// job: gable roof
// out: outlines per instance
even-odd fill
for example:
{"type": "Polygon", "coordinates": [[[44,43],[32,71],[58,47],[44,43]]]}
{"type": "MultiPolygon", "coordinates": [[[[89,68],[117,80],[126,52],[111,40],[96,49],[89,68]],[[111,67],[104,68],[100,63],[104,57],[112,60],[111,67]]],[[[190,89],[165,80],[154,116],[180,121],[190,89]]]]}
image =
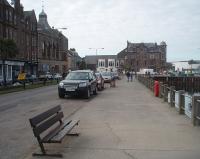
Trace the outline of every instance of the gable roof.
{"type": "Polygon", "coordinates": [[[117,57],[120,58],[124,58],[127,54],[127,48],[124,49],[117,54],[117,57]]]}
{"type": "Polygon", "coordinates": [[[0,3],[10,7],[12,7],[7,0],[0,0],[0,3]]]}
{"type": "Polygon", "coordinates": [[[36,21],[37,23],[36,15],[34,10],[30,10],[32,11],[24,11],[24,18],[27,19],[25,18],[30,18],[32,22],[33,21],[36,21]]]}
{"type": "Polygon", "coordinates": [[[150,48],[157,47],[157,43],[133,43],[127,42],[127,47],[128,49],[133,48],[135,48],[143,46],[147,48],[150,48]]]}

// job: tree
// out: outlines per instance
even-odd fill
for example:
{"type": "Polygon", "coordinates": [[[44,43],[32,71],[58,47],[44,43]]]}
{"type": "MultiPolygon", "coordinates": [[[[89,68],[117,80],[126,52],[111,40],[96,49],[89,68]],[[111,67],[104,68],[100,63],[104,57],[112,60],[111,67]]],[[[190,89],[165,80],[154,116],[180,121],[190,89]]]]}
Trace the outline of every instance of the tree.
{"type": "Polygon", "coordinates": [[[86,63],[83,59],[82,61],[78,61],[77,63],[78,69],[82,70],[86,69],[86,63]]]}
{"type": "Polygon", "coordinates": [[[18,53],[18,49],[16,44],[13,40],[9,39],[0,39],[0,57],[2,61],[3,71],[3,79],[5,87],[6,85],[6,77],[5,62],[6,60],[16,57],[16,56],[18,53]]]}

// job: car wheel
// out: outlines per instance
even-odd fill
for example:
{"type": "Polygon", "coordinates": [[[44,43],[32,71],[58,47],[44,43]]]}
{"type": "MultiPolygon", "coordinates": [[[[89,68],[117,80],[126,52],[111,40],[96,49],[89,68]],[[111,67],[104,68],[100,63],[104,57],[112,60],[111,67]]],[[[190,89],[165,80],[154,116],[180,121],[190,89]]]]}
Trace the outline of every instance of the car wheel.
{"type": "Polygon", "coordinates": [[[97,88],[96,86],[94,92],[93,90],[93,95],[97,95],[97,88]]]}
{"type": "Polygon", "coordinates": [[[65,96],[65,94],[60,92],[58,94],[59,98],[64,98],[65,96]]]}
{"type": "Polygon", "coordinates": [[[85,98],[88,99],[90,98],[90,89],[88,88],[86,92],[85,98]]]}

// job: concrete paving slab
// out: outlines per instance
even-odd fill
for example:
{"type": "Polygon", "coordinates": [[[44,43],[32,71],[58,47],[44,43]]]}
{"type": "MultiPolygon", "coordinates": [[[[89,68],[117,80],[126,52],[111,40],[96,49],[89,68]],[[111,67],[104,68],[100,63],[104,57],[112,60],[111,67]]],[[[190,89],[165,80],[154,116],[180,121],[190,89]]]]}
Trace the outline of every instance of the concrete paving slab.
{"type": "MultiPolygon", "coordinates": [[[[79,137],[67,137],[62,144],[58,146],[48,146],[48,150],[57,151],[63,153],[64,158],[77,159],[126,159],[200,159],[200,128],[192,126],[190,119],[183,115],[179,115],[175,110],[175,108],[171,108],[167,103],[163,103],[161,99],[154,97],[152,92],[136,81],[127,83],[125,80],[117,81],[117,87],[113,88],[107,88],[98,95],[95,99],[88,102],[78,111],[74,114],[73,118],[80,118],[80,126],[75,130],[81,133],[79,137]]],[[[26,158],[32,158],[30,154],[26,158]]]]}

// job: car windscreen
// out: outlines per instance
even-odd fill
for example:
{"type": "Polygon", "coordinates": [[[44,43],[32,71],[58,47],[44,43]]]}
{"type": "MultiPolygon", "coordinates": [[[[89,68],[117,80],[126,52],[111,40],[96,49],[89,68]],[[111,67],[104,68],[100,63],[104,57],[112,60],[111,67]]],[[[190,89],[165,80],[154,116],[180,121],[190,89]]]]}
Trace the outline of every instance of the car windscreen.
{"type": "Polygon", "coordinates": [[[102,72],[102,76],[111,76],[111,72],[102,72]]]}
{"type": "Polygon", "coordinates": [[[89,78],[89,74],[86,72],[70,72],[65,79],[68,80],[88,80],[89,78]]]}
{"type": "Polygon", "coordinates": [[[94,74],[98,77],[100,77],[100,73],[96,73],[94,74]]]}

